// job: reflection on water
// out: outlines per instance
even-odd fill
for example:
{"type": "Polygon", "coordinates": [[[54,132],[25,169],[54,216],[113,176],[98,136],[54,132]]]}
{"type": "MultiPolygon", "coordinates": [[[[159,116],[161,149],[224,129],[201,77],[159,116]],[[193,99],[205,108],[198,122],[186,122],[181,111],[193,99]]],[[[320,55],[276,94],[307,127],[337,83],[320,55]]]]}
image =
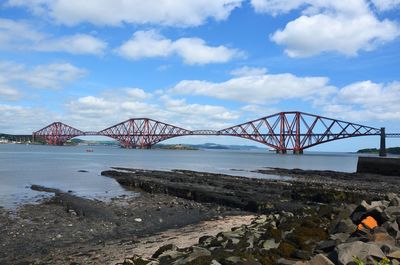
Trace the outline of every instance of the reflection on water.
{"type": "Polygon", "coordinates": [[[268,167],[294,168],[324,170],[334,170],[348,172],[354,172],[356,168],[357,158],[356,154],[326,154],[318,153],[299,155],[280,155],[266,151],[201,150],[197,151],[185,150],[133,150],[104,146],[94,146],[90,148],[95,152],[86,152],[87,146],[67,147],[26,145],[7,145],[0,145],[0,206],[11,207],[17,203],[29,202],[46,194],[33,191],[29,189],[31,183],[56,188],[67,191],[71,190],[77,195],[91,198],[104,199],[120,195],[133,193],[122,188],[112,179],[101,176],[100,172],[114,166],[123,167],[164,170],[181,169],[219,173],[250,177],[279,178],[278,176],[268,176],[250,172],[259,168],[268,167]],[[77,172],[81,170],[88,172],[77,172]]]}

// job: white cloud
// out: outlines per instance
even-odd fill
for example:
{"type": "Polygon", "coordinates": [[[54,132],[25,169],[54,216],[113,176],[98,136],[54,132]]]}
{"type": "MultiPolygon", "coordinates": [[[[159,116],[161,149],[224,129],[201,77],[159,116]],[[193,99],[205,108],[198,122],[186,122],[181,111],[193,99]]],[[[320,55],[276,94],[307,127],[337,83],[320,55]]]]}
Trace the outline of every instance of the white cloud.
{"type": "Polygon", "coordinates": [[[342,88],[339,92],[338,96],[341,101],[356,104],[358,104],[370,107],[379,107],[379,105],[392,105],[396,106],[400,110],[400,106],[397,106],[400,102],[400,82],[394,82],[386,85],[382,84],[375,83],[369,80],[351,84],[342,88]]]}
{"type": "Polygon", "coordinates": [[[70,83],[80,78],[86,74],[86,70],[77,67],[68,63],[57,63],[41,65],[38,65],[34,67],[29,67],[25,65],[12,62],[0,61],[0,84],[4,87],[26,86],[27,85],[34,88],[51,89],[58,89],[69,83],[70,83]]]}
{"type": "Polygon", "coordinates": [[[1,99],[10,100],[15,100],[19,99],[22,95],[21,94],[17,89],[10,87],[7,86],[7,84],[2,84],[0,81],[0,101],[1,99]]]}
{"type": "Polygon", "coordinates": [[[274,15],[274,16],[279,14],[286,13],[294,9],[298,8],[307,1],[303,0],[287,0],[283,1],[281,0],[251,0],[251,3],[256,12],[261,13],[268,13],[274,15]]]}
{"type": "Polygon", "coordinates": [[[50,36],[37,30],[26,22],[16,21],[8,19],[0,19],[0,49],[7,50],[20,50],[31,51],[54,52],[64,52],[74,54],[83,54],[102,55],[107,47],[107,43],[95,37],[85,34],[77,34],[69,36],[55,37],[50,36]]]}
{"type": "Polygon", "coordinates": [[[21,48],[27,43],[35,43],[39,42],[45,38],[46,38],[46,35],[37,31],[27,23],[23,22],[18,22],[13,20],[0,18],[0,49],[12,49],[21,48]]]}
{"type": "Polygon", "coordinates": [[[231,75],[240,77],[243,76],[256,76],[263,75],[267,73],[267,69],[266,68],[254,67],[243,66],[243,67],[235,69],[231,71],[230,72],[231,75]]]}
{"type": "Polygon", "coordinates": [[[121,56],[129,59],[136,60],[143,58],[166,57],[173,55],[177,55],[181,57],[186,64],[197,64],[220,63],[228,62],[234,58],[243,56],[243,53],[235,49],[231,49],[221,45],[219,46],[208,46],[203,39],[195,38],[181,38],[174,41],[166,38],[153,30],[147,31],[139,31],[135,32],[132,38],[116,49],[117,53],[121,56]]]}
{"type": "Polygon", "coordinates": [[[9,105],[0,103],[0,133],[21,134],[30,134],[34,131],[39,129],[40,124],[48,124],[60,118],[58,115],[47,109],[39,108],[27,107],[16,105],[9,105]]]}
{"type": "Polygon", "coordinates": [[[144,100],[150,98],[152,95],[150,93],[146,93],[143,89],[137,88],[124,88],[123,90],[125,91],[128,97],[131,97],[137,100],[144,100]]]}
{"type": "Polygon", "coordinates": [[[325,97],[336,91],[334,87],[328,85],[329,79],[324,77],[298,77],[287,72],[286,74],[268,74],[262,75],[244,76],[233,78],[224,82],[216,83],[198,80],[185,80],[180,82],[170,90],[173,93],[191,95],[197,95],[214,97],[220,99],[229,100],[257,104],[270,104],[285,100],[296,98],[301,98],[307,100],[317,97],[325,97]]]}
{"type": "Polygon", "coordinates": [[[344,119],[355,121],[378,120],[400,120],[400,107],[398,103],[400,102],[400,82],[393,82],[388,84],[376,83],[369,81],[363,81],[350,84],[342,88],[331,98],[329,102],[324,102],[324,104],[317,104],[317,107],[322,107],[325,112],[329,115],[336,115],[333,117],[340,117],[344,119]]]}
{"type": "MultiPolygon", "coordinates": [[[[66,106],[65,118],[69,120],[72,124],[77,124],[85,130],[99,130],[130,118],[150,118],[189,129],[202,129],[206,128],[215,129],[219,129],[228,126],[234,120],[240,117],[240,112],[228,110],[227,108],[222,106],[205,104],[187,103],[185,99],[176,99],[164,94],[157,98],[152,97],[146,92],[146,98],[134,98],[128,89],[123,88],[103,91],[100,95],[95,96],[91,95],[78,98],[67,103],[66,106]],[[112,91],[119,91],[113,96],[109,92],[112,91]],[[97,119],[100,115],[103,119],[97,119]],[[150,98],[154,100],[149,101],[150,98]]],[[[141,89],[137,89],[137,92],[141,89]]]]}
{"type": "Polygon", "coordinates": [[[32,10],[36,15],[49,15],[57,22],[72,26],[83,22],[87,22],[98,25],[120,25],[124,23],[135,24],[158,24],[172,26],[197,26],[203,24],[210,18],[218,21],[226,19],[235,8],[239,7],[244,0],[193,0],[189,1],[185,0],[149,0],[145,1],[137,0],[124,1],[118,0],[101,0],[93,1],[71,0],[8,0],[8,6],[17,6],[26,7],[32,10]]]}
{"type": "Polygon", "coordinates": [[[20,77],[33,87],[37,88],[52,89],[56,89],[60,88],[66,84],[64,83],[69,83],[78,79],[82,77],[86,74],[86,70],[84,70],[73,65],[68,63],[56,63],[52,64],[35,66],[26,77],[20,77]]]}
{"type": "Polygon", "coordinates": [[[271,40],[278,44],[286,46],[285,51],[290,57],[303,57],[315,55],[324,52],[336,52],[351,56],[357,55],[359,51],[369,51],[374,49],[378,46],[396,39],[400,34],[400,30],[399,26],[396,22],[386,19],[381,20],[374,14],[366,0],[333,1],[319,0],[291,0],[287,1],[267,0],[253,0],[252,3],[256,11],[275,15],[288,12],[298,8],[302,8],[302,15],[288,23],[284,29],[276,31],[271,37],[271,40]]]}
{"type": "Polygon", "coordinates": [[[155,31],[151,30],[152,31],[138,31],[134,33],[132,38],[126,42],[121,45],[117,50],[118,54],[124,57],[135,60],[143,58],[152,57],[167,57],[173,53],[172,41],[166,38],[159,34],[155,31]]]}
{"type": "Polygon", "coordinates": [[[381,11],[387,11],[395,8],[399,8],[400,6],[400,0],[372,0],[373,4],[381,11]]]}
{"type": "Polygon", "coordinates": [[[37,44],[36,47],[33,47],[34,50],[50,52],[65,52],[73,54],[85,54],[102,55],[107,47],[107,44],[103,41],[97,38],[84,34],[77,34],[75,35],[62,37],[53,39],[49,39],[37,44]]]}

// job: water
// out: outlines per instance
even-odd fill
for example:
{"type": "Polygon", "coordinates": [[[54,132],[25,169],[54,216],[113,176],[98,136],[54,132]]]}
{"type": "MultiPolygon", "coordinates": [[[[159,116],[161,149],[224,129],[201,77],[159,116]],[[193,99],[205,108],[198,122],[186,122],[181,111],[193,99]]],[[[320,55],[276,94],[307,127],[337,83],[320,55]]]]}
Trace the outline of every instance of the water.
{"type": "Polygon", "coordinates": [[[355,172],[357,160],[357,154],[333,153],[312,153],[301,155],[280,155],[266,151],[197,150],[132,150],[106,146],[91,146],[94,152],[86,152],[87,146],[66,147],[30,145],[2,144],[0,148],[0,206],[11,208],[21,203],[31,202],[47,195],[30,190],[30,185],[35,184],[56,188],[66,191],[70,190],[79,196],[104,200],[121,195],[133,195],[131,191],[124,190],[117,182],[110,178],[101,176],[100,172],[114,166],[135,168],[164,170],[181,169],[254,177],[271,178],[280,178],[276,176],[269,176],[250,172],[265,167],[296,168],[322,170],[332,170],[348,172],[355,172]],[[84,169],[89,172],[77,172],[84,169]]]}

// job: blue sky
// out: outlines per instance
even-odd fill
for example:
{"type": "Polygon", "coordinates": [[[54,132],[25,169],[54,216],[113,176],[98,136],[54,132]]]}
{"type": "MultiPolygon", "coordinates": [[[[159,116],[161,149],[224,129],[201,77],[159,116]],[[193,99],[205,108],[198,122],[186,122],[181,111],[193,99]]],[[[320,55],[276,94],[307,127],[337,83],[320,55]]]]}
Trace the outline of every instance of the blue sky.
{"type": "MultiPolygon", "coordinates": [[[[132,117],[149,117],[191,129],[219,129],[282,111],[297,110],[378,127],[385,126],[389,132],[400,132],[400,83],[399,79],[400,59],[400,0],[356,0],[340,1],[318,0],[237,0],[115,1],[107,0],[89,1],[67,0],[8,0],[0,2],[0,133],[29,133],[57,120],[61,121],[83,130],[99,130],[132,117]]],[[[319,146],[313,150],[339,151],[351,151],[362,147],[377,146],[380,140],[375,137],[339,141],[319,146]]],[[[174,139],[169,142],[188,142],[253,143],[229,137],[213,138],[188,137],[174,139]]],[[[399,140],[389,140],[388,145],[400,145],[399,140]]]]}

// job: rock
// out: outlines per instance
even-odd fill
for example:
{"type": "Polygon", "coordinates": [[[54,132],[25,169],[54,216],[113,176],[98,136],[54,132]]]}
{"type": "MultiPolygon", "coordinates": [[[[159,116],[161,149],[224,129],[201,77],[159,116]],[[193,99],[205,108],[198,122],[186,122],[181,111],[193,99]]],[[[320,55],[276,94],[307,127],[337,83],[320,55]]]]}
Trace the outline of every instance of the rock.
{"type": "Polygon", "coordinates": [[[393,247],[396,243],[394,239],[388,234],[383,232],[378,232],[371,235],[373,236],[371,241],[372,241],[378,244],[382,244],[393,245],[393,247]]]}
{"type": "Polygon", "coordinates": [[[302,250],[297,249],[292,253],[292,257],[295,258],[303,260],[308,260],[310,258],[311,254],[310,252],[302,250]]]}
{"type": "Polygon", "coordinates": [[[123,263],[121,264],[125,265],[138,264],[155,265],[159,265],[160,264],[159,261],[152,259],[148,259],[141,257],[137,255],[134,255],[133,257],[125,259],[123,263]]]}
{"type": "Polygon", "coordinates": [[[371,208],[379,207],[380,208],[384,208],[382,209],[386,208],[386,204],[385,206],[386,203],[383,201],[372,201],[370,205],[371,208]]]}
{"type": "Polygon", "coordinates": [[[370,206],[364,199],[356,208],[353,212],[350,217],[353,222],[354,223],[358,223],[360,222],[362,218],[371,207],[370,206]]]}
{"type": "Polygon", "coordinates": [[[254,246],[254,236],[253,234],[249,234],[247,239],[246,242],[248,245],[247,249],[252,249],[254,246]]]}
{"type": "Polygon", "coordinates": [[[199,257],[200,256],[207,256],[211,255],[211,252],[208,250],[204,248],[195,246],[192,246],[191,249],[192,249],[192,253],[199,257]]]}
{"type": "Polygon", "coordinates": [[[331,234],[329,237],[330,239],[338,241],[339,243],[343,243],[347,241],[346,240],[350,237],[350,234],[346,233],[338,233],[334,234],[331,234]]]}
{"type": "Polygon", "coordinates": [[[389,202],[389,206],[400,206],[400,198],[397,194],[393,193],[388,193],[386,196],[386,200],[390,201],[389,202]]]}
{"type": "Polygon", "coordinates": [[[133,261],[130,259],[125,259],[123,264],[126,265],[134,265],[134,261],[133,261]]]}
{"type": "Polygon", "coordinates": [[[262,265],[260,262],[256,261],[243,261],[238,264],[242,265],[262,265]]]}
{"type": "Polygon", "coordinates": [[[400,207],[394,206],[389,206],[385,211],[386,213],[394,218],[396,218],[400,217],[400,207]]]}
{"type": "Polygon", "coordinates": [[[400,259],[400,250],[397,250],[393,252],[388,254],[387,257],[393,259],[400,259]]]}
{"type": "Polygon", "coordinates": [[[218,234],[217,237],[221,235],[226,238],[228,239],[235,238],[240,238],[244,235],[244,231],[240,230],[234,230],[236,231],[227,232],[223,232],[218,234]]]}
{"type": "Polygon", "coordinates": [[[280,253],[282,257],[287,257],[287,258],[291,257],[291,256],[294,252],[296,248],[292,245],[286,242],[281,242],[278,248],[279,252],[280,253]]]}
{"type": "Polygon", "coordinates": [[[207,246],[206,247],[211,245],[212,241],[216,239],[215,238],[214,236],[203,236],[199,238],[199,244],[203,246],[207,246]]]}
{"type": "Polygon", "coordinates": [[[400,206],[400,198],[396,196],[396,197],[391,200],[390,201],[389,206],[400,206]]]}
{"type": "Polygon", "coordinates": [[[354,260],[354,256],[358,257],[358,258],[363,261],[376,262],[373,260],[377,259],[380,260],[385,257],[385,256],[381,249],[377,245],[370,243],[366,243],[359,241],[354,242],[339,244],[336,248],[337,255],[339,264],[344,265],[353,264],[354,260]]]}
{"type": "Polygon", "coordinates": [[[206,256],[211,256],[211,252],[208,250],[204,248],[193,246],[191,248],[191,252],[184,258],[179,259],[172,264],[179,265],[187,264],[197,259],[198,258],[206,256]]]}
{"type": "Polygon", "coordinates": [[[394,259],[391,261],[391,265],[400,265],[400,261],[395,259],[394,259]]]}
{"type": "Polygon", "coordinates": [[[364,217],[370,216],[374,218],[378,223],[379,226],[385,222],[390,220],[390,217],[386,211],[385,213],[383,207],[374,207],[367,211],[366,215],[364,217]]]}
{"type": "Polygon", "coordinates": [[[400,238],[400,232],[398,224],[395,220],[394,222],[387,222],[382,225],[383,228],[386,229],[386,230],[390,236],[391,236],[395,239],[396,239],[400,238]]]}
{"type": "Polygon", "coordinates": [[[356,226],[351,219],[347,218],[347,219],[340,220],[333,230],[332,233],[336,234],[337,233],[353,233],[357,228],[356,226]]]}
{"type": "Polygon", "coordinates": [[[258,217],[254,220],[253,219],[253,223],[259,224],[263,224],[267,222],[267,221],[272,219],[271,216],[263,215],[262,215],[258,217]]]}
{"type": "Polygon", "coordinates": [[[142,219],[140,218],[135,218],[134,221],[138,222],[142,222],[142,219]]]}
{"type": "Polygon", "coordinates": [[[385,199],[388,201],[390,201],[394,198],[397,197],[396,193],[390,192],[385,195],[385,199]]]}
{"type": "Polygon", "coordinates": [[[278,247],[280,243],[279,242],[277,243],[276,244],[275,239],[268,239],[270,240],[265,240],[262,245],[262,247],[266,250],[274,249],[278,247]]]}
{"type": "Polygon", "coordinates": [[[174,250],[168,250],[159,255],[157,258],[161,264],[165,264],[171,262],[169,261],[175,260],[183,256],[184,254],[184,253],[174,250]]]}
{"type": "Polygon", "coordinates": [[[334,265],[334,263],[329,259],[325,256],[321,254],[317,254],[319,255],[314,256],[309,262],[310,265],[334,265]]]}
{"type": "Polygon", "coordinates": [[[224,260],[231,262],[235,264],[241,261],[240,257],[234,256],[232,256],[227,258],[224,260]]]}
{"type": "Polygon", "coordinates": [[[221,263],[217,262],[219,261],[213,260],[212,260],[210,264],[211,265],[221,265],[221,263]]]}
{"type": "Polygon", "coordinates": [[[281,258],[277,260],[277,264],[280,265],[292,265],[296,264],[296,261],[290,260],[283,258],[281,258]]]}
{"type": "Polygon", "coordinates": [[[317,245],[315,250],[319,252],[322,252],[327,253],[333,251],[336,246],[337,242],[336,240],[332,240],[333,239],[329,240],[323,241],[317,245]]]}
{"type": "Polygon", "coordinates": [[[157,258],[162,254],[165,252],[170,251],[175,251],[179,248],[176,245],[172,244],[167,244],[169,245],[165,245],[159,248],[152,256],[152,258],[157,258]]]}

